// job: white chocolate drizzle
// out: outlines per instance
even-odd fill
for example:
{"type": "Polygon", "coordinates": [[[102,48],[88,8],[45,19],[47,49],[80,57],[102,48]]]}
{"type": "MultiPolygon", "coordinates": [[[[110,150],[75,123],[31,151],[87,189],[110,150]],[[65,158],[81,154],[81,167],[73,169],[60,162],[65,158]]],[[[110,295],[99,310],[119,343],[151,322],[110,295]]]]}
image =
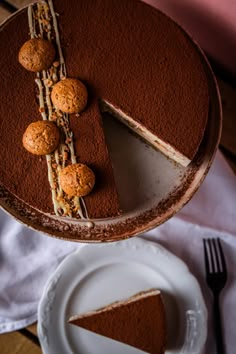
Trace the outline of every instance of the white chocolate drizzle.
{"type": "Polygon", "coordinates": [[[36,36],[35,25],[35,21],[33,21],[34,15],[32,6],[29,6],[28,9],[28,21],[29,25],[30,35],[31,38],[35,38],[36,36]]]}
{"type": "Polygon", "coordinates": [[[63,191],[59,182],[59,173],[67,164],[69,158],[73,164],[77,162],[74,149],[73,140],[73,134],[70,128],[68,114],[58,111],[54,106],[51,100],[51,90],[54,84],[59,80],[66,78],[66,68],[61,46],[59,33],[57,23],[56,14],[54,10],[52,0],[47,0],[28,7],[28,19],[30,34],[31,38],[46,38],[49,40],[55,40],[59,57],[59,62],[54,62],[50,68],[46,71],[38,72],[35,81],[37,85],[39,93],[38,97],[39,101],[39,110],[43,120],[55,121],[57,125],[64,134],[65,141],[61,142],[57,150],[52,154],[46,156],[48,171],[48,179],[52,194],[52,200],[56,216],[71,217],[78,214],[81,219],[88,220],[85,224],[88,227],[92,227],[93,223],[89,221],[88,214],[83,198],[75,197],[69,198],[63,191]]]}
{"type": "Polygon", "coordinates": [[[52,0],[48,0],[48,2],[50,9],[53,21],[53,25],[55,30],[56,40],[58,50],[59,54],[60,64],[60,79],[63,79],[61,78],[66,77],[66,71],[64,59],[62,52],[60,41],[59,33],[57,23],[56,14],[53,7],[53,3],[52,0]]]}

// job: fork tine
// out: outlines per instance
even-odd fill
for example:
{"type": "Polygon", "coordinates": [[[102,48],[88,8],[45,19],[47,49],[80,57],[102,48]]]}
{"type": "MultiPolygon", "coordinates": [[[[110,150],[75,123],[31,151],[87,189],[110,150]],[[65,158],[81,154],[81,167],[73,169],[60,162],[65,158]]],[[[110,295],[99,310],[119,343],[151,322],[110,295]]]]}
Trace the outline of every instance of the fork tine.
{"type": "Polygon", "coordinates": [[[221,246],[219,238],[216,239],[212,238],[203,239],[204,251],[205,264],[206,276],[206,282],[208,286],[211,290],[213,294],[214,303],[213,304],[213,308],[215,327],[215,333],[217,353],[221,354],[225,353],[224,346],[224,339],[222,333],[222,328],[220,312],[219,301],[219,296],[221,292],[224,288],[226,284],[227,280],[227,273],[225,260],[222,247],[221,246]]]}
{"type": "Polygon", "coordinates": [[[205,264],[206,270],[207,275],[210,271],[210,268],[208,255],[207,250],[207,240],[205,239],[203,239],[204,251],[205,264]]]}
{"type": "Polygon", "coordinates": [[[221,271],[220,259],[219,250],[218,252],[219,248],[217,249],[216,239],[212,239],[212,243],[214,250],[215,258],[216,272],[219,271],[221,271]]]}
{"type": "Polygon", "coordinates": [[[211,264],[211,272],[214,273],[216,272],[215,265],[214,257],[214,253],[212,243],[212,239],[211,239],[206,240],[208,241],[208,246],[210,254],[211,264]]]}
{"type": "Polygon", "coordinates": [[[222,267],[222,271],[226,273],[226,266],[224,254],[222,248],[220,241],[219,237],[218,239],[217,237],[217,241],[220,254],[222,267]]]}

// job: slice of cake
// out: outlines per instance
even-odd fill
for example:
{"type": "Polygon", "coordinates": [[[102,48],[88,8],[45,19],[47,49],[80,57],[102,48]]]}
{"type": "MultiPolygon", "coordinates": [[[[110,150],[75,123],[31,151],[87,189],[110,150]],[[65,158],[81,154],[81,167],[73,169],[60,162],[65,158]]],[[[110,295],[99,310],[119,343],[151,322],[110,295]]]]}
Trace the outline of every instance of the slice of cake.
{"type": "Polygon", "coordinates": [[[146,352],[154,354],[161,354],[165,352],[166,342],[166,335],[165,312],[161,296],[160,291],[154,289],[139,293],[123,301],[118,301],[100,309],[83,314],[70,317],[69,322],[82,328],[110,338],[137,348],[146,352]]]}

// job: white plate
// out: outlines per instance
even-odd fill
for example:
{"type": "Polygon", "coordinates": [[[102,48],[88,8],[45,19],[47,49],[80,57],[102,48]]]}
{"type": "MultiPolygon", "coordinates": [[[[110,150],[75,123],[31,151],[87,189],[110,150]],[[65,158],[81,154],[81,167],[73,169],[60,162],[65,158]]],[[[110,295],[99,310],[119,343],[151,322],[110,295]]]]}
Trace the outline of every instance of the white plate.
{"type": "Polygon", "coordinates": [[[47,354],[69,353],[90,354],[99,354],[106,353],[119,354],[142,353],[141,351],[129,346],[98,335],[67,323],[68,318],[72,315],[95,309],[115,301],[123,299],[145,289],[157,288],[162,291],[166,310],[167,320],[168,342],[166,354],[201,354],[207,336],[207,313],[200,288],[195,278],[189,271],[187,267],[181,260],[159,245],[139,238],[136,238],[112,244],[88,245],[65,259],[52,276],[45,288],[38,310],[38,333],[43,352],[47,354]]]}

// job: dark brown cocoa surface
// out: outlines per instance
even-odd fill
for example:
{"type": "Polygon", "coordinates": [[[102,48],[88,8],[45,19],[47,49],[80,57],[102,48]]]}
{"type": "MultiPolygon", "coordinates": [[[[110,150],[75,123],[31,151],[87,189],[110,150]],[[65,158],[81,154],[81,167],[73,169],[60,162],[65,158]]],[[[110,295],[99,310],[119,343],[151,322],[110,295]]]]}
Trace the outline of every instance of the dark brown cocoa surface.
{"type": "Polygon", "coordinates": [[[162,302],[160,294],[156,294],[131,301],[122,302],[118,305],[114,304],[108,305],[105,309],[92,312],[71,321],[75,325],[93,332],[130,345],[146,352],[154,354],[163,354],[166,346],[166,332],[165,313],[164,306],[162,302]]]}
{"type": "Polygon", "coordinates": [[[109,102],[146,127],[153,133],[192,160],[196,153],[202,139],[208,116],[208,85],[202,59],[198,49],[180,27],[156,9],[136,0],[115,1],[108,0],[70,1],[70,6],[65,7],[63,1],[57,1],[56,8],[61,17],[59,22],[62,36],[62,40],[69,76],[80,78],[91,84],[95,89],[97,96],[109,102]]]}

